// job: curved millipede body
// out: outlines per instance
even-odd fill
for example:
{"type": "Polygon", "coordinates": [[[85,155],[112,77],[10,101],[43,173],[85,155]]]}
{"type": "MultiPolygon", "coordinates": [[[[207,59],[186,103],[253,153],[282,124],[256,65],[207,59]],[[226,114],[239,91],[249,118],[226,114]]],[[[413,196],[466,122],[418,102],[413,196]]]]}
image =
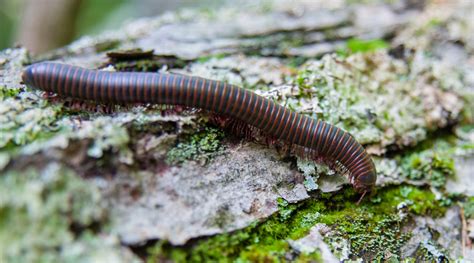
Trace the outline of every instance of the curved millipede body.
{"type": "Polygon", "coordinates": [[[151,103],[177,105],[199,108],[237,119],[259,129],[265,133],[288,143],[302,147],[313,156],[321,157],[345,168],[348,172],[350,181],[359,193],[371,191],[375,184],[376,178],[376,171],[373,162],[362,146],[348,133],[330,124],[294,112],[252,92],[227,83],[195,77],[163,73],[148,73],[110,72],[86,69],[74,66],[49,62],[43,62],[28,67],[23,73],[23,82],[29,86],[49,92],[54,92],[61,96],[106,102],[135,103],[151,103]]]}

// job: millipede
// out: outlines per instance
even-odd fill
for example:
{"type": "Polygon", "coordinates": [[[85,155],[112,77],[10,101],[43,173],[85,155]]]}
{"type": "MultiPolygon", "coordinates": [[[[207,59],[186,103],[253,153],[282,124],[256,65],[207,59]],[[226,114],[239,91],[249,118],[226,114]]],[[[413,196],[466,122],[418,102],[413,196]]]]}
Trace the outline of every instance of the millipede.
{"type": "Polygon", "coordinates": [[[353,136],[339,128],[326,122],[297,113],[272,101],[250,91],[228,83],[199,77],[165,73],[110,72],[98,70],[94,70],[53,62],[41,62],[30,66],[25,69],[22,75],[23,82],[30,87],[57,94],[62,97],[69,97],[106,103],[149,103],[169,105],[179,105],[192,108],[197,108],[239,120],[279,140],[301,148],[311,159],[316,160],[322,159],[337,166],[342,166],[347,172],[349,180],[357,192],[362,193],[362,197],[368,192],[373,190],[376,180],[376,171],[374,163],[361,144],[356,141],[353,136]]]}

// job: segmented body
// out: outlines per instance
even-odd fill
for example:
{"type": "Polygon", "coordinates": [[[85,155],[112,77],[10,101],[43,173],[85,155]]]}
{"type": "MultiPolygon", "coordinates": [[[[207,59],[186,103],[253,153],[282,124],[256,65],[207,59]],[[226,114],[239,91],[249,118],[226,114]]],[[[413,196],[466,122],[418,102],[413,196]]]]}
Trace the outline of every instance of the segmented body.
{"type": "Polygon", "coordinates": [[[298,145],[311,152],[311,156],[321,156],[343,166],[349,173],[350,181],[359,192],[366,192],[371,190],[375,184],[376,178],[376,171],[373,162],[362,146],[348,133],[331,124],[296,113],[270,100],[242,88],[223,82],[196,77],[162,73],[146,73],[112,72],[93,70],[58,63],[44,62],[29,66],[23,73],[23,81],[29,86],[50,92],[56,93],[61,96],[106,102],[135,103],[149,103],[177,105],[200,108],[237,119],[261,130],[267,134],[293,145],[298,145]]]}

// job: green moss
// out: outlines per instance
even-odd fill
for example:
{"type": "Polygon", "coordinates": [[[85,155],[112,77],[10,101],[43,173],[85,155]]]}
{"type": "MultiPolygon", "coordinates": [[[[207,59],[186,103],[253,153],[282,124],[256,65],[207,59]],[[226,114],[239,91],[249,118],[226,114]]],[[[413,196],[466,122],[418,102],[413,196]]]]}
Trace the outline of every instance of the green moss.
{"type": "MultiPolygon", "coordinates": [[[[400,216],[398,211],[402,210],[411,215],[418,214],[440,216],[445,212],[446,208],[441,206],[430,191],[410,186],[400,186],[385,189],[364,202],[359,206],[355,204],[359,195],[349,188],[337,194],[322,194],[318,200],[311,200],[298,204],[290,204],[281,198],[277,200],[280,211],[261,223],[257,222],[241,230],[226,234],[219,235],[198,241],[188,247],[174,247],[164,242],[160,242],[149,248],[149,260],[152,262],[158,259],[170,258],[178,262],[188,261],[193,262],[207,261],[222,262],[275,262],[284,261],[290,250],[287,240],[291,239],[295,240],[304,237],[315,224],[323,223],[331,227],[333,233],[327,237],[327,241],[338,239],[348,240],[352,255],[366,259],[388,259],[387,255],[392,255],[396,259],[401,247],[410,236],[402,231],[403,224],[407,221],[407,217],[400,216]]],[[[309,255],[299,255],[301,261],[309,255]]],[[[313,258],[317,259],[319,254],[315,253],[313,258]]]]}
{"type": "Polygon", "coordinates": [[[0,101],[3,101],[4,99],[17,96],[21,91],[21,89],[17,88],[8,88],[4,86],[0,86],[0,101]]]}
{"type": "Polygon", "coordinates": [[[314,252],[309,254],[303,253],[301,254],[293,261],[297,263],[316,262],[325,262],[324,259],[320,253],[318,252],[314,252]]]}
{"type": "Polygon", "coordinates": [[[347,40],[345,49],[341,49],[337,51],[338,55],[342,57],[346,57],[350,55],[352,53],[367,53],[376,51],[382,49],[387,49],[390,45],[385,41],[381,39],[375,39],[365,40],[353,38],[352,39],[347,40]]]}
{"type": "Polygon", "coordinates": [[[197,59],[197,62],[200,63],[204,63],[210,61],[212,59],[222,59],[226,57],[227,55],[223,53],[218,53],[220,54],[215,54],[207,56],[202,56],[197,59]]]}
{"type": "Polygon", "coordinates": [[[454,161],[450,158],[446,158],[442,159],[438,154],[431,152],[422,152],[413,154],[403,160],[403,167],[409,179],[415,180],[428,179],[434,187],[439,187],[443,186],[446,182],[446,176],[449,176],[453,174],[454,166],[454,161]]]}
{"type": "Polygon", "coordinates": [[[432,18],[432,19],[428,21],[427,25],[428,27],[432,27],[441,26],[443,23],[444,22],[437,18],[432,18]]]}
{"type": "MultiPolygon", "coordinates": [[[[395,259],[400,253],[400,249],[410,236],[408,233],[402,233],[401,228],[404,220],[397,215],[385,215],[376,220],[371,220],[372,218],[362,215],[351,217],[350,221],[346,220],[337,223],[336,231],[338,232],[349,241],[352,251],[359,251],[354,254],[367,260],[386,260],[393,257],[387,257],[386,255],[392,254],[395,259]]],[[[328,237],[329,241],[332,239],[328,237]]]]}
{"type": "Polygon", "coordinates": [[[379,39],[366,40],[356,39],[349,39],[346,44],[348,49],[352,52],[363,52],[361,53],[367,52],[371,52],[380,49],[385,49],[389,47],[389,44],[383,40],[379,39]]]}
{"type": "Polygon", "coordinates": [[[8,172],[0,177],[0,244],[0,262],[48,262],[61,261],[76,262],[80,259],[98,260],[101,256],[118,256],[120,247],[117,241],[109,242],[95,235],[92,230],[95,224],[106,220],[107,213],[101,202],[101,198],[98,190],[78,177],[73,172],[52,163],[44,169],[30,169],[20,172],[8,172]]]}
{"type": "Polygon", "coordinates": [[[222,150],[222,146],[221,141],[224,137],[224,133],[220,130],[215,128],[207,127],[205,129],[192,135],[189,135],[184,138],[177,144],[175,148],[171,149],[167,154],[167,162],[171,164],[175,164],[183,162],[186,160],[196,160],[202,162],[206,162],[215,156],[218,151],[222,150]]]}

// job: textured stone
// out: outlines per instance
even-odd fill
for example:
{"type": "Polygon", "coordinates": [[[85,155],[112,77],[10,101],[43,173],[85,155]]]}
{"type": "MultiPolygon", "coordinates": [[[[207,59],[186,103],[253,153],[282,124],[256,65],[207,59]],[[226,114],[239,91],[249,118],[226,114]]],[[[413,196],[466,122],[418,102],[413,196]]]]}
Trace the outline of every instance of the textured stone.
{"type": "Polygon", "coordinates": [[[136,244],[152,239],[165,239],[176,245],[185,244],[189,239],[239,229],[253,222],[267,217],[278,210],[277,205],[277,198],[282,197],[291,202],[296,202],[308,198],[303,185],[303,177],[289,167],[289,163],[281,162],[275,152],[252,144],[246,144],[228,149],[225,153],[206,166],[199,166],[192,162],[184,164],[180,167],[172,167],[157,174],[146,173],[133,176],[122,175],[110,183],[104,191],[109,193],[108,197],[115,220],[114,229],[126,244],[136,244]]]}

